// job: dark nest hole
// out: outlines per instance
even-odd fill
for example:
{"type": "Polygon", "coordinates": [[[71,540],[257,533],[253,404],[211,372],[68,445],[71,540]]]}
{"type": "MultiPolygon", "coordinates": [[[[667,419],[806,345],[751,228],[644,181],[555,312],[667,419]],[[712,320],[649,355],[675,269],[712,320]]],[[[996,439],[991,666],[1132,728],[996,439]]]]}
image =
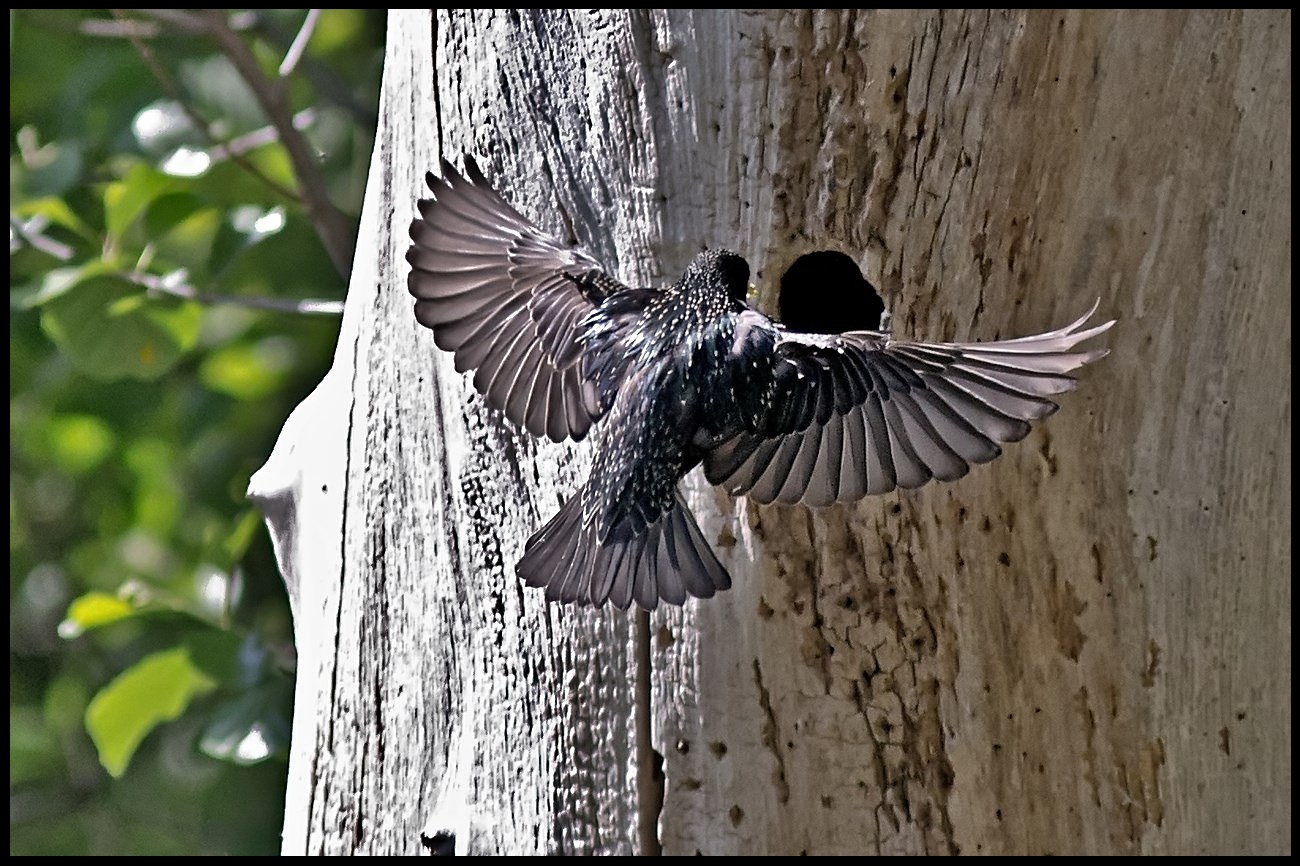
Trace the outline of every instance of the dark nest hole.
{"type": "Polygon", "coordinates": [[[779,298],[779,316],[782,323],[791,330],[818,333],[839,333],[857,330],[879,330],[885,306],[874,286],[865,278],[852,258],[838,251],[824,250],[801,255],[781,276],[779,298]]]}

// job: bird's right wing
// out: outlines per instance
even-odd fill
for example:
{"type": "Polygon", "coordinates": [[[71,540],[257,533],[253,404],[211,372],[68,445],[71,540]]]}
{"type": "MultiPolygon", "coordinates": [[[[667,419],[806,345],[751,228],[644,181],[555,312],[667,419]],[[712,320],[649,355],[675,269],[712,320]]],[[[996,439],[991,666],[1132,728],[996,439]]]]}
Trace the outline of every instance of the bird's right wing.
{"type": "Polygon", "coordinates": [[[735,495],[746,494],[760,502],[802,503],[819,506],[851,501],[899,487],[915,489],[931,479],[952,480],[965,475],[970,465],[990,461],[1002,452],[997,443],[1018,441],[1028,434],[1031,422],[1048,416],[1058,408],[1050,398],[1076,386],[1070,372],[1105,355],[1109,350],[1073,351],[1076,344],[1109,330],[1113,321],[1081,330],[1097,305],[1087,315],[1063,329],[1028,337],[983,343],[930,343],[896,340],[880,332],[852,332],[834,335],[778,331],[771,407],[757,429],[727,440],[704,457],[707,480],[735,495]]]}
{"type": "Polygon", "coordinates": [[[627,288],[603,272],[597,262],[581,250],[547,236],[504,201],[487,182],[472,159],[466,158],[466,177],[444,159],[441,178],[426,176],[434,197],[418,201],[421,216],[411,223],[408,289],[414,297],[417,321],[432,330],[438,347],[454,353],[457,371],[475,370],[474,385],[489,403],[531,433],[558,441],[583,438],[605,408],[593,382],[587,380],[582,369],[582,322],[604,299],[627,288]]]}

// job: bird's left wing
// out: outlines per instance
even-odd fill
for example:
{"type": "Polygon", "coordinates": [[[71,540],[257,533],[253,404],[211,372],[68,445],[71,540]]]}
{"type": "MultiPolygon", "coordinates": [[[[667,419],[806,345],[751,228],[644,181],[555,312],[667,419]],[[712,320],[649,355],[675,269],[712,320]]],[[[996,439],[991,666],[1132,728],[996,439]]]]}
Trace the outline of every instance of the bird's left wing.
{"type": "Polygon", "coordinates": [[[1031,422],[1048,416],[1058,408],[1050,398],[1076,386],[1070,372],[1105,355],[1108,350],[1074,351],[1076,345],[1111,328],[1111,321],[1083,330],[1090,313],[1063,329],[1028,337],[985,343],[930,343],[896,340],[881,332],[852,332],[834,335],[779,331],[775,343],[774,383],[769,406],[757,429],[729,439],[705,455],[704,468],[708,480],[735,495],[747,494],[761,503],[802,503],[818,506],[851,501],[899,487],[916,488],[931,479],[952,480],[965,475],[970,464],[985,463],[1002,453],[997,443],[1018,441],[1028,434],[1031,422]]]}
{"type": "Polygon", "coordinates": [[[604,409],[594,383],[583,379],[581,323],[607,296],[627,288],[604,273],[598,263],[584,252],[543,233],[511,207],[489,185],[473,160],[467,156],[465,177],[444,159],[441,178],[426,176],[433,198],[419,200],[420,215],[410,226],[411,246],[406,257],[411,267],[408,283],[418,322],[431,329],[438,347],[453,352],[457,371],[475,370],[474,385],[489,403],[532,434],[558,441],[583,438],[604,409]]]}

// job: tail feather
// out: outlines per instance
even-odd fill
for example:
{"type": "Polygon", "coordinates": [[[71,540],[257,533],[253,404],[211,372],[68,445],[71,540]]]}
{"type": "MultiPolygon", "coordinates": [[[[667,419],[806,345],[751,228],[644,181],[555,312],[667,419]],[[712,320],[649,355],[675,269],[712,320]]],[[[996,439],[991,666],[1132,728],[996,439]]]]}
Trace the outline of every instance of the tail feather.
{"type": "Polygon", "coordinates": [[[586,587],[582,579],[583,575],[588,573],[598,552],[586,543],[579,520],[578,529],[570,531],[570,535],[563,539],[565,549],[560,556],[556,557],[555,576],[546,587],[546,597],[550,600],[556,600],[566,603],[577,601],[584,596],[586,587]]]}
{"type": "Polygon", "coordinates": [[[573,558],[580,535],[577,530],[580,526],[581,509],[568,507],[573,503],[572,499],[559,513],[540,530],[528,539],[525,546],[525,553],[522,562],[531,559],[535,565],[525,573],[521,566],[518,571],[529,587],[546,587],[552,585],[561,574],[559,569],[573,558]],[[551,556],[543,558],[539,552],[544,549],[551,549],[551,556]]]}
{"type": "MultiPolygon", "coordinates": [[[[637,602],[640,606],[648,610],[654,609],[659,598],[663,598],[670,603],[679,605],[685,602],[685,596],[674,591],[673,574],[671,566],[665,562],[666,551],[676,542],[670,515],[663,515],[657,524],[659,529],[657,542],[653,548],[647,543],[643,543],[645,563],[640,568],[632,588],[637,602]]],[[[649,533],[645,534],[644,542],[649,542],[649,533]]]]}
{"type": "Polygon", "coordinates": [[[583,490],[570,498],[555,516],[528,540],[516,571],[528,587],[544,587],[547,600],[600,607],[607,603],[624,610],[634,601],[645,609],[654,609],[660,601],[677,606],[690,597],[708,598],[731,585],[730,576],[714,554],[680,495],[676,496],[672,507],[638,534],[624,538],[613,532],[602,542],[596,526],[583,521],[583,490]]]}
{"type": "MultiPolygon", "coordinates": [[[[607,587],[603,587],[604,595],[612,605],[620,609],[629,608],[633,598],[633,591],[636,585],[636,575],[644,565],[646,544],[636,549],[629,550],[624,558],[623,574],[610,574],[607,587]]],[[[595,593],[592,599],[592,605],[599,604],[596,600],[601,594],[595,593]]]]}
{"type": "Polygon", "coordinates": [[[689,551],[694,541],[680,517],[686,514],[685,508],[673,508],[672,514],[667,515],[669,519],[662,546],[655,560],[655,575],[658,579],[659,596],[672,605],[680,605],[686,601],[686,570],[698,567],[689,551]]]}
{"type": "Polygon", "coordinates": [[[603,549],[610,551],[607,562],[598,559],[589,587],[589,591],[582,602],[588,604],[596,605],[603,599],[607,599],[614,585],[621,579],[626,580],[629,559],[634,567],[637,551],[630,549],[626,544],[603,549]]]}
{"type": "Polygon", "coordinates": [[[685,591],[694,596],[710,597],[719,589],[730,588],[730,576],[712,552],[697,523],[685,509],[681,509],[681,527],[690,543],[678,542],[678,551],[684,550],[692,560],[690,565],[684,564],[678,571],[685,583],[685,591]]]}

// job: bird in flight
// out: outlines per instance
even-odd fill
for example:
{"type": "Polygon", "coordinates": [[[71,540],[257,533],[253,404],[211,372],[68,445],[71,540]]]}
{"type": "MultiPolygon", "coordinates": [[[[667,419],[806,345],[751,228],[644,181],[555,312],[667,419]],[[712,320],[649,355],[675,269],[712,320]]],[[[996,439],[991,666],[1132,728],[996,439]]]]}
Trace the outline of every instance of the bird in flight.
{"type": "Polygon", "coordinates": [[[679,280],[664,288],[635,288],[624,285],[581,249],[545,234],[515,210],[489,185],[473,159],[466,157],[464,175],[444,159],[441,177],[426,175],[433,197],[419,201],[407,258],[415,316],[462,372],[474,370],[473,384],[491,406],[535,436],[559,442],[595,434],[590,478],[527,543],[516,574],[551,600],[582,605],[647,608],[712,596],[732,583],[678,491],[678,480],[700,463],[710,483],[757,501],[823,506],[964,476],[972,464],[989,462],[1058,407],[1051,398],[1076,386],[1070,372],[1105,355],[1108,349],[1074,350],[1076,345],[1109,329],[1114,321],[1084,328],[1096,308],[1065,328],[1037,335],[986,343],[931,343],[895,338],[889,332],[803,333],[788,329],[747,305],[750,267],[737,253],[711,248],[696,256],[679,280]]]}

